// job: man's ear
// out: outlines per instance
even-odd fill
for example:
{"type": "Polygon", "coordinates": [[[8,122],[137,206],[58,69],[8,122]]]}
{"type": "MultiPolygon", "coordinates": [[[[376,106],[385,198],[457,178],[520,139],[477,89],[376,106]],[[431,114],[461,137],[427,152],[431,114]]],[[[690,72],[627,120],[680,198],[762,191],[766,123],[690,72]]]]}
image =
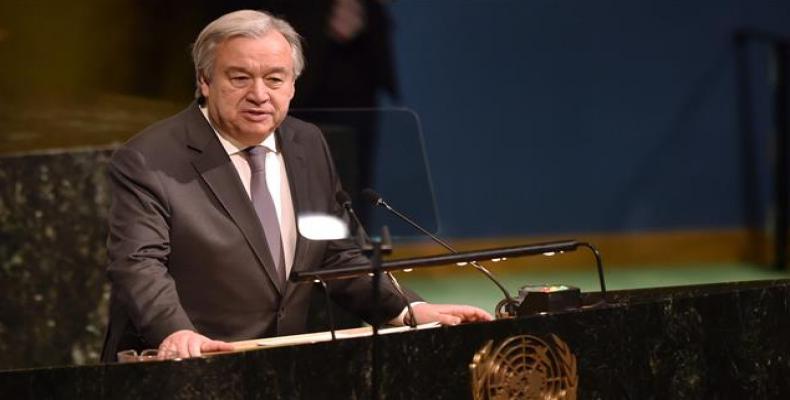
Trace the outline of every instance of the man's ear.
{"type": "Polygon", "coordinates": [[[294,96],[295,98],[296,90],[296,80],[295,78],[291,84],[289,96],[289,101],[293,100],[294,96]]]}
{"type": "Polygon", "coordinates": [[[209,81],[202,72],[198,76],[198,84],[200,89],[201,95],[205,98],[207,98],[209,93],[209,81]]]}

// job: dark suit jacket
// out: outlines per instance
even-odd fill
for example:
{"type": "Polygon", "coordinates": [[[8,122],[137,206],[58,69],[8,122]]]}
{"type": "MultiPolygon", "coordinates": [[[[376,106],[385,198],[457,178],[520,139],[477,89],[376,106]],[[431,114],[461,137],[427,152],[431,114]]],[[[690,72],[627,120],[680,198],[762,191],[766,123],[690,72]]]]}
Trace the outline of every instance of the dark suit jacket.
{"type": "MultiPolygon", "coordinates": [[[[109,215],[108,276],[112,285],[109,326],[102,357],[104,361],[114,361],[117,350],[155,348],[166,336],[180,329],[192,329],[211,338],[232,341],[275,335],[302,333],[305,329],[311,290],[310,284],[278,283],[259,219],[231,161],[197,106],[194,102],[185,111],[143,130],[114,153],[109,169],[113,199],[109,215]]],[[[337,205],[335,194],[340,186],[327,146],[320,131],[313,125],[288,116],[276,132],[284,158],[296,214],[318,212],[342,215],[342,208],[337,205]]],[[[298,237],[292,271],[368,263],[351,240],[313,241],[298,237]]],[[[330,290],[334,301],[370,322],[373,315],[370,278],[330,282],[330,290]]],[[[406,306],[388,283],[383,283],[381,317],[391,319],[406,306]]]]}

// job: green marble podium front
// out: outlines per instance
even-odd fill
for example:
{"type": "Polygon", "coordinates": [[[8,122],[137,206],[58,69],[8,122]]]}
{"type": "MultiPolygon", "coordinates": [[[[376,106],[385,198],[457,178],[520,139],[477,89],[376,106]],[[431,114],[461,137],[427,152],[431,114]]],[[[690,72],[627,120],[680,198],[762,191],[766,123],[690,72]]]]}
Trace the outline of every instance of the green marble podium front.
{"type": "MultiPolygon", "coordinates": [[[[782,280],[610,292],[608,305],[600,308],[481,323],[306,344],[260,349],[203,358],[173,361],[43,368],[0,372],[0,392],[5,399],[165,398],[170,399],[210,398],[215,399],[312,399],[316,398],[457,399],[472,398],[470,365],[476,352],[490,340],[498,342],[517,335],[561,338],[576,358],[578,399],[724,398],[790,398],[790,281],[782,280]]],[[[595,293],[588,295],[587,302],[597,301],[595,293]]]]}

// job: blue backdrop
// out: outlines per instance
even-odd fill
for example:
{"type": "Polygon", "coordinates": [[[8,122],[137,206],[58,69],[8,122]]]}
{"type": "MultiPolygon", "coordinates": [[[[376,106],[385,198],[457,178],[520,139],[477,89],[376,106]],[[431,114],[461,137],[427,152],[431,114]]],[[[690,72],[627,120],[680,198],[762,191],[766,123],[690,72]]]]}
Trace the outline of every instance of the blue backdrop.
{"type": "Polygon", "coordinates": [[[757,41],[748,41],[750,136],[745,138],[739,123],[740,109],[734,35],[739,28],[757,28],[790,38],[790,2],[714,0],[684,2],[556,0],[403,0],[391,4],[396,26],[396,51],[403,98],[398,103],[414,110],[421,118],[433,180],[442,234],[455,237],[524,235],[575,232],[738,227],[749,223],[750,215],[760,222],[768,217],[771,112],[769,79],[770,47],[757,41]]]}

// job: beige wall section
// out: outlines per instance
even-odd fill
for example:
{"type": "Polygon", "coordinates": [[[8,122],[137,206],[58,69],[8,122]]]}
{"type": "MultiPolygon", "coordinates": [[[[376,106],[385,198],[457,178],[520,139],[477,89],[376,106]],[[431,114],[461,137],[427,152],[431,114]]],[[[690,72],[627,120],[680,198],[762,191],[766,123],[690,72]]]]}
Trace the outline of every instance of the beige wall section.
{"type": "MultiPolygon", "coordinates": [[[[771,257],[771,243],[764,233],[740,229],[722,230],[687,230],[650,232],[573,234],[548,237],[520,237],[453,240],[448,241],[458,250],[464,251],[530,244],[545,241],[572,239],[589,242],[600,250],[605,266],[633,267],[655,265],[690,264],[742,263],[767,264],[771,257]]],[[[494,263],[489,261],[483,264],[498,273],[519,271],[526,267],[543,269],[579,269],[594,265],[593,255],[587,248],[581,248],[575,252],[556,255],[551,257],[541,256],[525,257],[494,263]]],[[[430,242],[396,243],[395,251],[388,259],[396,259],[440,254],[445,253],[441,247],[430,242]]],[[[436,275],[449,272],[449,268],[439,267],[412,272],[416,274],[436,275]]]]}

